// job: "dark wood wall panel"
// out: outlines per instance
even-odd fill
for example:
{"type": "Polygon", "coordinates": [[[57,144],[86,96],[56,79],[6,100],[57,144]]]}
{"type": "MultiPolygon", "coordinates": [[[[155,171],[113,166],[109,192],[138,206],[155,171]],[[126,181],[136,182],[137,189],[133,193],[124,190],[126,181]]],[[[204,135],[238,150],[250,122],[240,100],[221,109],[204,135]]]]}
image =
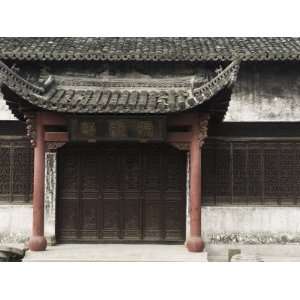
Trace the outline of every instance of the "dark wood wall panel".
{"type": "Polygon", "coordinates": [[[247,186],[248,188],[247,203],[254,204],[263,204],[263,194],[264,190],[263,189],[264,183],[263,168],[264,170],[263,164],[264,160],[263,159],[263,147],[256,143],[247,143],[248,158],[247,171],[247,186]]]}
{"type": "Polygon", "coordinates": [[[33,170],[33,151],[28,140],[20,138],[16,139],[12,139],[0,140],[0,203],[27,203],[31,202],[32,196],[33,170]]]}
{"type": "Polygon", "coordinates": [[[258,140],[234,139],[221,140],[212,138],[208,140],[203,149],[203,201],[205,205],[245,205],[249,204],[254,205],[300,205],[300,190],[299,186],[300,180],[300,141],[285,141],[278,140],[266,141],[267,140],[256,141],[258,140]]]}
{"type": "Polygon", "coordinates": [[[215,190],[219,191],[215,195],[216,202],[220,202],[230,204],[232,201],[232,192],[231,194],[232,186],[232,170],[231,165],[232,167],[231,154],[231,149],[229,144],[218,144],[215,149],[216,153],[215,170],[216,174],[215,175],[215,190]]]}

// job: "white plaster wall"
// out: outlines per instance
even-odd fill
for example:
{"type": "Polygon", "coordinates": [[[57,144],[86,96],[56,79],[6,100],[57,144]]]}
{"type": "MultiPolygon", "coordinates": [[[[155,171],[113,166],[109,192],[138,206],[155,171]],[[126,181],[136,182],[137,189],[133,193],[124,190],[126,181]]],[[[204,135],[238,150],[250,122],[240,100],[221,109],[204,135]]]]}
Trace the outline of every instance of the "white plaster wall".
{"type": "Polygon", "coordinates": [[[300,95],[300,64],[286,64],[284,65],[280,64],[264,66],[263,64],[247,66],[242,64],[236,83],[235,83],[227,113],[225,117],[225,121],[238,122],[254,122],[259,121],[264,122],[285,121],[300,121],[300,109],[299,105],[300,95]]]}
{"type": "Polygon", "coordinates": [[[0,120],[14,120],[16,119],[9,109],[9,107],[8,107],[3,99],[1,92],[0,93],[0,120]]]}
{"type": "Polygon", "coordinates": [[[284,234],[283,240],[288,239],[294,241],[299,239],[300,231],[300,207],[274,207],[252,206],[207,206],[202,208],[202,235],[206,241],[222,241],[233,239],[238,241],[239,237],[243,242],[255,241],[263,243],[274,242],[279,241],[284,234]]]}
{"type": "MultiPolygon", "coordinates": [[[[299,243],[300,239],[300,207],[274,207],[252,206],[204,206],[202,209],[202,235],[205,241],[213,243],[217,242],[224,243],[238,242],[249,243],[285,243],[290,241],[299,243]]],[[[0,243],[11,242],[20,242],[24,241],[30,236],[32,223],[32,205],[0,205],[0,243]]]]}
{"type": "Polygon", "coordinates": [[[0,205],[0,243],[11,242],[21,242],[25,240],[30,236],[32,223],[32,205],[0,205]]]}

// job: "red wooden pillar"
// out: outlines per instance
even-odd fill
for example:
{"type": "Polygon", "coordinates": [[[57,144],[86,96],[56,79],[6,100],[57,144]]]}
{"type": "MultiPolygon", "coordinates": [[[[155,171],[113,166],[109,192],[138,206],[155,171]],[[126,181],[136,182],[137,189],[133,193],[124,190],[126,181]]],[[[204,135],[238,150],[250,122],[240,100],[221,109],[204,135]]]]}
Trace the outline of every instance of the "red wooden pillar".
{"type": "Polygon", "coordinates": [[[41,113],[38,113],[36,119],[36,142],[34,150],[34,172],[33,195],[33,220],[32,235],[29,241],[29,249],[32,251],[42,251],[46,249],[47,244],[46,240],[44,236],[44,193],[45,171],[45,151],[44,130],[41,113]]]}
{"type": "Polygon", "coordinates": [[[192,127],[192,135],[190,145],[190,203],[189,207],[190,221],[190,235],[186,242],[186,246],[190,252],[202,252],[204,248],[204,243],[201,237],[201,200],[202,196],[201,181],[201,151],[204,140],[207,135],[208,116],[205,116],[200,119],[196,119],[192,127]]]}

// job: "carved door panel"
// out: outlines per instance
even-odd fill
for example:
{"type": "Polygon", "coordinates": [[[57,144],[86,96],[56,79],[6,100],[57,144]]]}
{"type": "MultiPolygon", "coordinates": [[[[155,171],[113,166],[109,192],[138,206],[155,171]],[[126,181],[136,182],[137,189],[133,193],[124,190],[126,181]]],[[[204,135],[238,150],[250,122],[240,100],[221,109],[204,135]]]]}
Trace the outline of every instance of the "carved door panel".
{"type": "Polygon", "coordinates": [[[127,242],[131,241],[140,242],[182,242],[185,238],[185,154],[167,145],[156,144],[98,144],[81,146],[70,145],[62,148],[59,153],[58,218],[57,230],[58,234],[58,240],[62,242],[105,242],[127,242]]]}
{"type": "Polygon", "coordinates": [[[122,176],[121,187],[121,197],[122,199],[121,204],[121,208],[122,214],[121,219],[123,231],[122,232],[122,238],[130,240],[139,240],[141,236],[142,231],[141,224],[142,222],[140,213],[141,205],[141,177],[140,175],[142,171],[142,154],[137,152],[135,148],[127,148],[122,151],[121,158],[121,172],[122,176]]]}
{"type": "Polygon", "coordinates": [[[64,149],[59,158],[59,166],[60,166],[58,179],[59,193],[58,205],[57,212],[57,216],[59,221],[59,225],[57,229],[59,229],[59,236],[61,239],[66,241],[70,240],[74,240],[78,238],[77,233],[78,233],[79,219],[79,193],[80,171],[79,167],[80,165],[79,154],[76,148],[72,152],[68,149],[64,149]]]}
{"type": "Polygon", "coordinates": [[[104,239],[116,240],[120,238],[120,181],[121,177],[120,170],[120,158],[118,150],[116,147],[110,147],[105,146],[100,148],[98,153],[102,168],[99,171],[100,178],[98,182],[102,193],[102,199],[103,203],[102,206],[103,226],[103,230],[102,235],[104,239]]]}

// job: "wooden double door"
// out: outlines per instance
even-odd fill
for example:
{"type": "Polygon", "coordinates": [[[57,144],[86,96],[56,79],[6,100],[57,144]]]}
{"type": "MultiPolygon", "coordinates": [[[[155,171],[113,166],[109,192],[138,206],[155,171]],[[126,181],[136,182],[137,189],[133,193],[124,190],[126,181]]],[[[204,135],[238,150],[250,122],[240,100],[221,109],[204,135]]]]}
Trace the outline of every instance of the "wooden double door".
{"type": "Polygon", "coordinates": [[[99,144],[68,145],[59,150],[58,171],[57,229],[58,242],[181,242],[185,241],[186,173],[186,154],[168,145],[162,144],[124,144],[103,143],[99,144]]]}

